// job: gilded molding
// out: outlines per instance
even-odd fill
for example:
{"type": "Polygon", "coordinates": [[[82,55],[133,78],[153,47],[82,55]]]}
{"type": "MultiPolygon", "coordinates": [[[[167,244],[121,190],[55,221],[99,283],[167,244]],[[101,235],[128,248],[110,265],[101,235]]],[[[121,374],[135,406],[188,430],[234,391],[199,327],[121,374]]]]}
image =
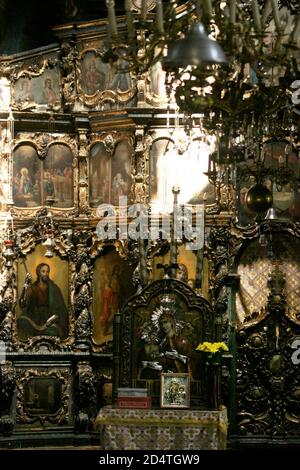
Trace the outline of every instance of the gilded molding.
{"type": "Polygon", "coordinates": [[[30,424],[38,422],[42,425],[47,423],[58,424],[67,424],[69,420],[69,405],[70,395],[69,388],[70,372],[67,370],[62,370],[57,367],[57,369],[49,370],[33,369],[19,370],[17,374],[17,388],[18,392],[16,406],[16,412],[17,414],[16,419],[18,424],[30,424]],[[30,380],[35,378],[37,379],[44,378],[56,379],[61,384],[60,406],[57,412],[53,414],[37,415],[30,415],[25,408],[25,394],[24,387],[30,380]]]}

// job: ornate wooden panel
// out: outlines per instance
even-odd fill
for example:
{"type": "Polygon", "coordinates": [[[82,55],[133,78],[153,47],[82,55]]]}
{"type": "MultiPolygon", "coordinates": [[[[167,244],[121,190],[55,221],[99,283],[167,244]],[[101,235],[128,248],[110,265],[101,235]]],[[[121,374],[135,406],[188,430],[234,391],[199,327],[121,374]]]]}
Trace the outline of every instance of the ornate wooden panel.
{"type": "Polygon", "coordinates": [[[293,315],[287,301],[287,293],[286,289],[288,273],[284,272],[284,267],[277,262],[273,268],[268,283],[269,293],[266,306],[260,310],[257,316],[253,315],[251,321],[245,323],[238,333],[237,340],[237,433],[244,436],[299,436],[300,430],[300,371],[299,366],[296,362],[295,342],[300,336],[300,323],[299,314],[293,315]]]}

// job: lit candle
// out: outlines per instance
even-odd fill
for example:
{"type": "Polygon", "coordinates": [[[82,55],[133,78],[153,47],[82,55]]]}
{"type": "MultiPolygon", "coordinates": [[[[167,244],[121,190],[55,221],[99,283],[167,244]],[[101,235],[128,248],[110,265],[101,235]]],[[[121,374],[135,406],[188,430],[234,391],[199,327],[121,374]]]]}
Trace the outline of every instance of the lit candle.
{"type": "Polygon", "coordinates": [[[157,30],[159,34],[163,34],[164,33],[163,14],[163,9],[162,0],[157,0],[156,5],[156,22],[157,30]]]}
{"type": "Polygon", "coordinates": [[[271,0],[272,5],[272,9],[274,18],[275,25],[278,32],[281,32],[281,25],[278,6],[277,0],[271,0]]]}
{"type": "Polygon", "coordinates": [[[252,10],[254,23],[255,29],[257,33],[261,33],[261,22],[259,8],[257,0],[252,0],[252,10]]]}
{"type": "Polygon", "coordinates": [[[229,5],[229,14],[230,22],[233,26],[235,24],[236,20],[236,4],[235,0],[230,0],[229,5]]]}
{"type": "Polygon", "coordinates": [[[117,28],[117,24],[115,12],[115,4],[114,0],[106,0],[106,4],[108,11],[108,15],[110,28],[112,37],[117,36],[118,34],[117,28]]]}

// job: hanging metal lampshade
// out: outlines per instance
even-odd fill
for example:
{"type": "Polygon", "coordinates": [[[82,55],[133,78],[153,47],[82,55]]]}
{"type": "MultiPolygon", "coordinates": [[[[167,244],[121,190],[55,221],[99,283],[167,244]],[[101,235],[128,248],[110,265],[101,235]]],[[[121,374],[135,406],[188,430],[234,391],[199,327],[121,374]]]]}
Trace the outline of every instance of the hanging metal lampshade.
{"type": "Polygon", "coordinates": [[[167,56],[163,60],[163,68],[166,70],[172,70],[186,67],[190,65],[195,66],[214,64],[224,64],[228,62],[221,47],[218,43],[207,36],[204,26],[201,22],[193,25],[191,29],[188,32],[185,38],[175,41],[169,48],[167,56]]]}

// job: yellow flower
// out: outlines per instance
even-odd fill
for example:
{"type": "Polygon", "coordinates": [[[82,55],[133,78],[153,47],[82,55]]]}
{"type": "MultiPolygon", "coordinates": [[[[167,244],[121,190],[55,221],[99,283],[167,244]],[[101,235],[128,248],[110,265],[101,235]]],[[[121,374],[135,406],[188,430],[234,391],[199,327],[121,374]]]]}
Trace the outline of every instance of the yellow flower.
{"type": "Polygon", "coordinates": [[[212,354],[218,353],[219,352],[228,351],[228,349],[227,345],[223,342],[203,342],[198,345],[196,349],[197,350],[205,352],[212,354]]]}

